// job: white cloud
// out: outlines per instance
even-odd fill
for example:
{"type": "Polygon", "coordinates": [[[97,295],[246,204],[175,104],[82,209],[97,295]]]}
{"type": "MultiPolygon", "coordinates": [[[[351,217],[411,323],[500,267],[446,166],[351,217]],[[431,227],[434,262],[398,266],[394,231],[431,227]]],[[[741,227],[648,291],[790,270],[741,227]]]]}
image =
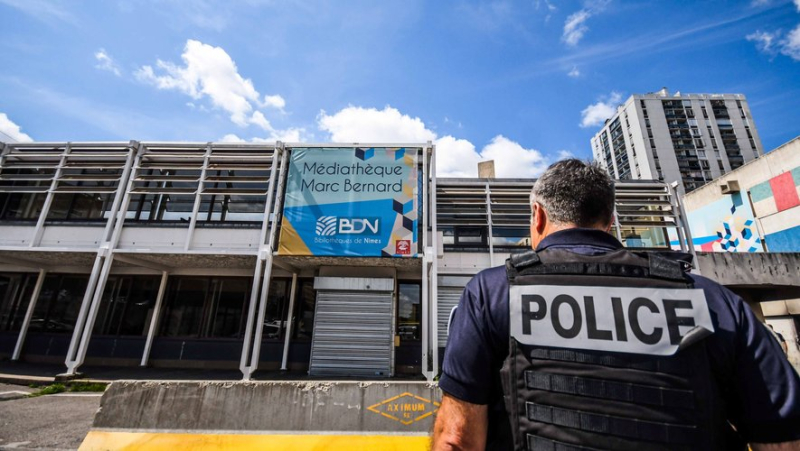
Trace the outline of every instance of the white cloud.
{"type": "Polygon", "coordinates": [[[305,128],[291,128],[284,130],[275,130],[270,133],[269,137],[264,138],[260,137],[253,137],[248,141],[235,134],[227,134],[220,138],[218,142],[225,143],[245,143],[249,142],[254,143],[275,143],[276,141],[287,142],[301,142],[305,141],[304,137],[306,134],[305,128]]]}
{"type": "MultiPolygon", "coordinates": [[[[207,98],[213,106],[227,112],[232,122],[241,127],[255,125],[266,131],[275,131],[262,112],[255,109],[254,105],[261,106],[260,95],[253,85],[252,81],[241,76],[235,63],[224,49],[193,40],[188,40],[181,58],[185,65],[180,66],[168,61],[157,60],[156,65],[160,75],[149,65],[142,66],[135,73],[136,78],[159,89],[180,91],[196,100],[207,98]]],[[[284,98],[277,96],[266,96],[264,105],[273,106],[280,104],[285,105],[284,98]]]]}
{"type": "Polygon", "coordinates": [[[588,30],[588,26],[585,25],[586,20],[592,15],[588,10],[580,10],[568,16],[564,25],[562,38],[567,45],[572,46],[576,46],[588,30]]]}
{"type": "Polygon", "coordinates": [[[589,29],[586,22],[589,18],[604,11],[610,0],[589,0],[584,3],[584,8],[583,8],[568,16],[565,22],[563,29],[562,40],[569,46],[576,46],[589,29]]]}
{"type": "Polygon", "coordinates": [[[767,5],[772,1],[770,0],[752,0],[751,2],[751,6],[754,7],[758,7],[767,5]]]}
{"type": "Polygon", "coordinates": [[[567,150],[559,150],[557,154],[558,158],[558,160],[569,159],[567,158],[572,158],[575,156],[574,155],[571,151],[567,150]]]}
{"type": "Polygon", "coordinates": [[[800,11],[800,0],[794,0],[795,5],[798,11],[799,13],[800,11]]]}
{"type": "Polygon", "coordinates": [[[22,132],[20,126],[11,121],[5,113],[0,113],[0,141],[7,142],[32,142],[33,140],[30,136],[22,132]]]}
{"type": "Polygon", "coordinates": [[[580,125],[583,128],[600,125],[604,123],[604,121],[612,116],[616,112],[616,108],[622,98],[621,94],[613,91],[605,100],[601,98],[597,103],[587,106],[581,113],[582,119],[580,125]]]}
{"type": "Polygon", "coordinates": [[[119,67],[112,57],[101,47],[94,55],[97,62],[96,68],[102,70],[108,71],[119,77],[121,74],[119,67]]]}
{"type": "Polygon", "coordinates": [[[779,37],[780,32],[766,32],[758,30],[758,31],[746,36],[747,41],[756,42],[756,46],[761,52],[772,53],[773,51],[773,46],[775,42],[779,37]]]}
{"type": "Polygon", "coordinates": [[[246,143],[247,141],[241,138],[234,134],[227,134],[218,140],[218,142],[223,143],[246,143]]]}
{"type": "Polygon", "coordinates": [[[413,118],[407,115],[401,114],[397,109],[387,106],[382,110],[371,108],[356,107],[351,105],[330,116],[323,109],[318,117],[319,128],[330,133],[332,142],[426,142],[436,139],[436,133],[426,128],[422,120],[417,117],[413,118]]]}
{"type": "MultiPolygon", "coordinates": [[[[800,61],[800,24],[794,29],[793,29],[781,43],[781,53],[788,56],[797,61],[800,61]]],[[[800,2],[800,0],[796,0],[796,3],[800,2]]],[[[798,5],[799,10],[800,9],[800,5],[798,5]]]]}
{"type": "Polygon", "coordinates": [[[265,95],[263,105],[268,107],[272,107],[277,109],[281,111],[286,107],[286,103],[283,97],[279,95],[265,95]]]}
{"type": "Polygon", "coordinates": [[[330,134],[330,141],[347,143],[358,142],[364,143],[377,142],[400,142],[417,143],[434,141],[436,148],[436,174],[442,177],[477,177],[477,163],[486,160],[494,159],[497,177],[534,177],[542,172],[546,166],[548,159],[535,149],[529,149],[501,135],[494,137],[489,144],[478,151],[472,142],[449,135],[438,138],[436,133],[428,128],[420,118],[407,115],[390,106],[386,106],[383,110],[351,106],[330,115],[322,111],[318,118],[318,125],[320,129],[330,134]]]}
{"type": "MultiPolygon", "coordinates": [[[[781,30],[777,30],[772,32],[759,30],[746,36],[747,40],[755,43],[757,49],[762,52],[773,56],[779,53],[789,57],[796,61],[800,61],[800,24],[784,36],[781,30]]],[[[800,0],[795,1],[800,3],[800,0]]]]}
{"type": "Polygon", "coordinates": [[[529,178],[538,176],[548,167],[548,159],[543,156],[538,150],[525,148],[518,143],[510,140],[502,135],[496,135],[488,145],[484,147],[480,154],[482,160],[494,160],[496,174],[501,177],[522,178],[529,178]]]}
{"type": "Polygon", "coordinates": [[[576,78],[580,77],[581,73],[577,66],[573,66],[573,67],[567,74],[568,76],[572,78],[576,78]]]}
{"type": "Polygon", "coordinates": [[[436,170],[437,176],[444,177],[476,177],[478,163],[482,160],[472,143],[464,139],[458,139],[452,136],[444,136],[436,141],[436,170]]]}

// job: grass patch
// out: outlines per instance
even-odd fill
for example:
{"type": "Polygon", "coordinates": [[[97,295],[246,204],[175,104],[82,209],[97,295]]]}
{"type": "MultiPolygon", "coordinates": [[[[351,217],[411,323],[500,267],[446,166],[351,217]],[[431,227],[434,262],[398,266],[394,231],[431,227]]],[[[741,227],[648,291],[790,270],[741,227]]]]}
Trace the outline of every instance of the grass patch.
{"type": "Polygon", "coordinates": [[[29,397],[35,397],[60,393],[65,392],[104,392],[108,384],[100,383],[74,382],[67,385],[59,383],[55,383],[47,386],[37,386],[34,384],[29,385],[32,388],[39,388],[39,391],[30,394],[29,397]]]}
{"type": "Polygon", "coordinates": [[[30,394],[29,397],[35,397],[54,394],[64,392],[67,388],[62,384],[52,384],[42,388],[37,392],[30,394]]]}
{"type": "Polygon", "coordinates": [[[108,384],[100,383],[92,383],[80,382],[76,382],[69,385],[69,392],[104,392],[108,384]]]}

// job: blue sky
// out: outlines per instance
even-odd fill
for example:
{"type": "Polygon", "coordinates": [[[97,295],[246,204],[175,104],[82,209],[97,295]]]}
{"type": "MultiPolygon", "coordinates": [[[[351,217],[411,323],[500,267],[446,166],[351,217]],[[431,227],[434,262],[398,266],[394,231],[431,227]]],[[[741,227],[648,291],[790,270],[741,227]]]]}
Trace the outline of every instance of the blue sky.
{"type": "Polygon", "coordinates": [[[161,0],[121,1],[0,0],[0,56],[0,140],[73,141],[222,141],[301,141],[314,142],[437,141],[439,175],[476,175],[477,161],[495,158],[499,176],[533,176],[563,155],[591,158],[589,140],[613,105],[633,93],[653,92],[666,85],[671,91],[743,93],[747,96],[765,148],[770,150],[800,134],[800,0],[693,1],[547,0],[466,2],[444,1],[375,1],[161,0]]]}

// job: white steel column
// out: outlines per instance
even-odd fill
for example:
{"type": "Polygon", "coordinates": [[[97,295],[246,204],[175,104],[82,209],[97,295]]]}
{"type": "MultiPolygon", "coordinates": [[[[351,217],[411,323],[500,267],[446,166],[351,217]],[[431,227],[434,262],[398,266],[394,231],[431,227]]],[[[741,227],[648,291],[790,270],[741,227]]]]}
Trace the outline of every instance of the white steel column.
{"type": "MultiPolygon", "coordinates": [[[[680,219],[681,227],[679,227],[679,240],[680,238],[680,229],[683,228],[684,235],[686,242],[686,247],[688,247],[688,251],[693,257],[693,273],[700,275],[700,267],[696,251],[693,242],[690,226],[688,223],[686,213],[683,207],[683,203],[676,188],[671,190],[674,195],[674,201],[677,206],[677,212],[680,219]]],[[[671,189],[673,188],[670,184],[671,189]]]]}
{"type": "Polygon", "coordinates": [[[168,271],[162,271],[162,276],[153,312],[151,319],[144,349],[141,361],[140,366],[144,367],[148,365],[149,358],[153,340],[160,320],[161,308],[168,280],[168,271]]]}
{"type": "MultiPolygon", "coordinates": [[[[674,215],[676,219],[676,228],[680,247],[682,251],[687,252],[686,236],[684,234],[685,224],[681,208],[680,210],[677,195],[677,191],[675,187],[677,183],[675,185],[671,184],[667,184],[668,194],[670,198],[670,203],[672,207],[674,215]]],[[[693,245],[691,245],[692,250],[693,253],[693,245]]]]}
{"type": "Polygon", "coordinates": [[[263,329],[263,318],[266,307],[266,296],[269,286],[273,254],[272,256],[276,225],[279,217],[280,199],[284,175],[287,167],[286,163],[287,155],[282,143],[277,141],[273,156],[271,171],[265,207],[264,221],[260,235],[259,248],[249,306],[242,353],[240,361],[240,369],[243,374],[243,380],[249,380],[258,367],[258,361],[260,357],[260,345],[263,329]],[[272,201],[276,186],[276,171],[277,169],[278,182],[276,199],[274,206],[272,201]],[[270,242],[266,244],[268,236],[270,242]],[[259,282],[262,286],[259,291],[259,282]],[[256,303],[259,307],[256,312],[256,303]]]}
{"type": "Polygon", "coordinates": [[[437,193],[436,162],[435,147],[429,142],[431,149],[430,171],[431,183],[430,193],[431,229],[431,255],[432,259],[431,274],[431,305],[432,319],[431,323],[432,327],[433,347],[433,366],[432,373],[435,378],[439,373],[439,361],[438,324],[438,241],[437,218],[437,193]]]}
{"type": "Polygon", "coordinates": [[[44,229],[44,225],[57,187],[59,178],[60,178],[68,156],[71,151],[71,143],[67,142],[58,166],[53,176],[50,188],[48,191],[35,227],[34,232],[29,245],[31,247],[35,247],[39,245],[41,241],[44,229]]]}
{"type": "Polygon", "coordinates": [[[296,296],[297,273],[293,273],[292,276],[291,290],[290,295],[289,310],[287,315],[283,353],[281,368],[281,370],[287,370],[288,354],[293,322],[292,320],[296,296]]]}
{"type": "Polygon", "coordinates": [[[422,187],[423,191],[422,196],[423,207],[422,212],[422,248],[423,252],[421,281],[422,283],[422,317],[421,346],[422,350],[421,369],[422,375],[426,377],[428,381],[432,381],[434,376],[429,369],[428,359],[430,347],[430,342],[429,338],[430,330],[430,304],[429,281],[430,273],[429,269],[430,257],[428,254],[428,223],[427,219],[429,212],[429,203],[428,194],[429,190],[428,167],[429,158],[428,153],[430,149],[426,147],[423,149],[422,168],[422,174],[423,180],[422,187]]]}
{"type": "Polygon", "coordinates": [[[491,204],[490,185],[488,180],[485,185],[486,197],[486,203],[488,235],[488,241],[490,256],[490,267],[495,267],[494,260],[493,237],[492,212],[491,204]]]}
{"type": "Polygon", "coordinates": [[[622,242],[621,227],[618,214],[615,206],[614,212],[613,213],[613,217],[615,225],[616,233],[616,237],[620,243],[622,242]]]}
{"type": "Polygon", "coordinates": [[[83,364],[88,346],[97,312],[113,261],[113,250],[116,246],[120,237],[130,199],[130,194],[135,176],[135,170],[139,165],[143,151],[143,145],[131,142],[131,147],[137,144],[136,151],[132,149],[122,175],[112,208],[112,212],[106,225],[103,238],[104,242],[98,251],[70,344],[65,363],[67,367],[67,375],[75,375],[78,367],[83,364]]]}
{"type": "Polygon", "coordinates": [[[211,143],[208,143],[204,157],[200,178],[199,177],[192,213],[184,247],[184,251],[188,251],[190,247],[197,221],[197,217],[201,203],[201,194],[203,190],[207,174],[207,170],[212,149],[211,143]]]}
{"type": "Polygon", "coordinates": [[[42,287],[48,271],[44,269],[40,269],[35,287],[31,296],[27,310],[19,333],[18,338],[11,360],[15,361],[19,360],[26,336],[35,308],[42,287]]]}

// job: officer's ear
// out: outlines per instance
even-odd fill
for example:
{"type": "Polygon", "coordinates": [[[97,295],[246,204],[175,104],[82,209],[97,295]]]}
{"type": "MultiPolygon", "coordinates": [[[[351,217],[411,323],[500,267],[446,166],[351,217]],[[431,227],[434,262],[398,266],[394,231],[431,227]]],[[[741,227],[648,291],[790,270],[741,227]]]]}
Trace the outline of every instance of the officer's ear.
{"type": "Polygon", "coordinates": [[[531,236],[538,235],[542,235],[546,228],[548,222],[548,218],[547,213],[542,206],[537,202],[533,202],[533,210],[531,218],[531,236]]]}

